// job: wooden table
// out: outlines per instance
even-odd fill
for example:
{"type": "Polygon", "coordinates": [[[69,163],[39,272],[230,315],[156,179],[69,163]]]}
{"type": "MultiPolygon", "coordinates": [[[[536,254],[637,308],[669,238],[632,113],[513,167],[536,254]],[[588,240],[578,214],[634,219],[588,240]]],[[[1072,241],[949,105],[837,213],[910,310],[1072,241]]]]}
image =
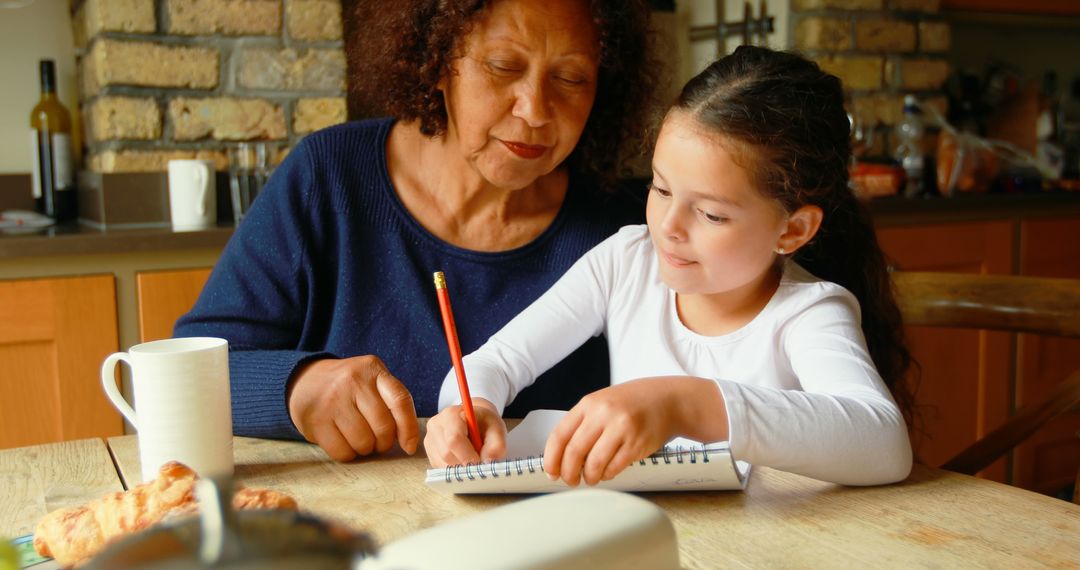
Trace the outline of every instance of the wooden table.
{"type": "Polygon", "coordinates": [[[124,489],[105,442],[101,439],[85,439],[73,441],[4,450],[0,450],[0,537],[12,538],[32,533],[39,519],[52,510],[79,505],[92,498],[124,489]]]}
{"type": "MultiPolygon", "coordinates": [[[[750,567],[1033,567],[1080,568],[1080,506],[1005,485],[917,465],[911,477],[902,484],[869,488],[842,487],[765,468],[755,468],[746,492],[642,494],[665,510],[677,529],[682,565],[687,568],[750,567]]],[[[244,485],[273,487],[296,496],[302,508],[370,533],[382,545],[439,522],[514,501],[512,496],[447,496],[428,489],[420,482],[428,463],[423,456],[408,457],[398,453],[341,464],[332,461],[316,446],[302,443],[235,438],[236,476],[244,485]]],[[[83,501],[119,487],[122,480],[129,485],[141,482],[135,436],[108,439],[108,447],[93,440],[0,451],[0,534],[13,536],[30,532],[37,518],[49,509],[83,501]],[[114,456],[117,472],[110,473],[109,449],[114,456]]]]}

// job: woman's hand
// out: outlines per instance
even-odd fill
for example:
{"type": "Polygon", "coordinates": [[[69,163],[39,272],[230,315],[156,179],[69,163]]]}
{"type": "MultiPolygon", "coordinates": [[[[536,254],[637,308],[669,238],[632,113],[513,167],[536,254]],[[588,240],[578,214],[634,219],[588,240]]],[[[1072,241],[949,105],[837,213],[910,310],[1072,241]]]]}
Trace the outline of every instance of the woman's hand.
{"type": "Polygon", "coordinates": [[[419,440],[419,426],[411,394],[388,370],[379,358],[369,355],[342,359],[328,359],[313,361],[300,368],[291,382],[287,398],[290,417],[305,438],[323,448],[336,461],[348,461],[360,455],[387,451],[392,447],[396,438],[402,449],[410,454],[415,453],[419,440]]]}
{"type": "Polygon", "coordinates": [[[641,379],[605,388],[586,396],[562,419],[549,436],[544,451],[544,469],[553,478],[562,478],[568,485],[575,486],[583,479],[589,485],[612,479],[632,463],[654,453],[673,437],[681,435],[705,441],[719,441],[727,438],[726,411],[720,390],[712,380],[690,377],[658,377],[641,379]]]}
{"type": "Polygon", "coordinates": [[[473,398],[473,405],[483,445],[478,455],[468,436],[468,429],[463,408],[459,405],[447,407],[427,422],[424,447],[432,467],[441,467],[502,458],[506,449],[506,426],[494,404],[483,398],[473,398]]]}

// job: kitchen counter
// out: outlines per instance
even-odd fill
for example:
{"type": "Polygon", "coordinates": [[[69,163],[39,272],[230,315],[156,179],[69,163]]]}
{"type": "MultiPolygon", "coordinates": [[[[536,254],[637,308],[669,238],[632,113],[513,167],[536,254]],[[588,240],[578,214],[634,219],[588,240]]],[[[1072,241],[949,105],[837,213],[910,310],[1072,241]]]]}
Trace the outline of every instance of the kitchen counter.
{"type": "MultiPolygon", "coordinates": [[[[83,224],[64,225],[32,233],[0,234],[0,258],[19,258],[66,255],[167,252],[165,251],[211,248],[221,250],[232,235],[233,225],[225,223],[211,229],[201,231],[175,232],[168,228],[108,230],[99,230],[83,224]]],[[[1080,215],[1080,192],[1021,194],[981,194],[961,195],[950,198],[907,199],[895,197],[879,198],[870,202],[870,210],[878,227],[886,227],[919,224],[1080,215]]]]}
{"type": "MultiPolygon", "coordinates": [[[[214,265],[233,232],[233,226],[230,222],[202,231],[174,232],[166,223],[148,224],[156,227],[100,229],[100,226],[83,223],[67,223],[35,231],[17,232],[10,230],[0,231],[0,284],[12,291],[18,288],[18,283],[33,280],[44,296],[69,278],[88,278],[105,275],[111,277],[116,303],[115,315],[119,343],[110,350],[127,347],[139,342],[138,283],[141,275],[161,272],[206,269],[214,265]]],[[[0,176],[0,209],[30,209],[32,204],[17,199],[29,195],[28,188],[15,187],[15,191],[3,192],[4,182],[29,183],[20,176],[0,176]]]]}
{"type": "Polygon", "coordinates": [[[234,229],[232,224],[223,224],[211,229],[196,231],[175,232],[170,228],[102,230],[83,224],[71,223],[27,233],[0,233],[0,258],[38,257],[60,255],[78,255],[153,252],[209,248],[222,249],[232,234],[234,229]]]}

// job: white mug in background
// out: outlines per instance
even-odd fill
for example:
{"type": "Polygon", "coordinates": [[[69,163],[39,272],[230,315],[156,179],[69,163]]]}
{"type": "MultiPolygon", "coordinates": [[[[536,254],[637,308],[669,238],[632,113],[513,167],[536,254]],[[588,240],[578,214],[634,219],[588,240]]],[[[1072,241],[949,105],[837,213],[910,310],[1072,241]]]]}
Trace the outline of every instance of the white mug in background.
{"type": "Polygon", "coordinates": [[[206,229],[216,225],[216,190],[214,166],[210,160],[196,159],[175,159],[168,162],[169,199],[172,228],[179,231],[206,229]]]}
{"type": "Polygon", "coordinates": [[[196,337],[168,339],[134,345],[126,352],[118,352],[106,357],[100,373],[106,394],[113,404],[137,430],[142,477],[146,481],[154,478],[162,464],[174,460],[184,463],[203,476],[233,474],[233,452],[227,341],[219,338],[196,337]],[[115,370],[117,362],[122,360],[130,366],[136,410],[132,408],[117,388],[115,370]]]}

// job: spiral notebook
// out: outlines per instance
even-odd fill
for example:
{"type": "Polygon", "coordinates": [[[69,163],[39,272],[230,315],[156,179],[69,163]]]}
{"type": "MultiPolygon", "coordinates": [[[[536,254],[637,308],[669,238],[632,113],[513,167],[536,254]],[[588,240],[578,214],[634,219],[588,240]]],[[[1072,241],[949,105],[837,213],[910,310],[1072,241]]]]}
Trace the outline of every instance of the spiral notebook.
{"type": "MultiPolygon", "coordinates": [[[[549,433],[566,412],[553,410],[535,410],[507,435],[507,459],[427,470],[426,484],[440,492],[455,494],[547,493],[571,489],[561,481],[551,481],[543,470],[542,452],[549,433]]],[[[705,444],[677,437],[648,458],[635,462],[613,479],[599,483],[596,487],[634,492],[643,491],[741,490],[745,488],[751,467],[748,463],[733,459],[727,442],[705,444]]]]}

